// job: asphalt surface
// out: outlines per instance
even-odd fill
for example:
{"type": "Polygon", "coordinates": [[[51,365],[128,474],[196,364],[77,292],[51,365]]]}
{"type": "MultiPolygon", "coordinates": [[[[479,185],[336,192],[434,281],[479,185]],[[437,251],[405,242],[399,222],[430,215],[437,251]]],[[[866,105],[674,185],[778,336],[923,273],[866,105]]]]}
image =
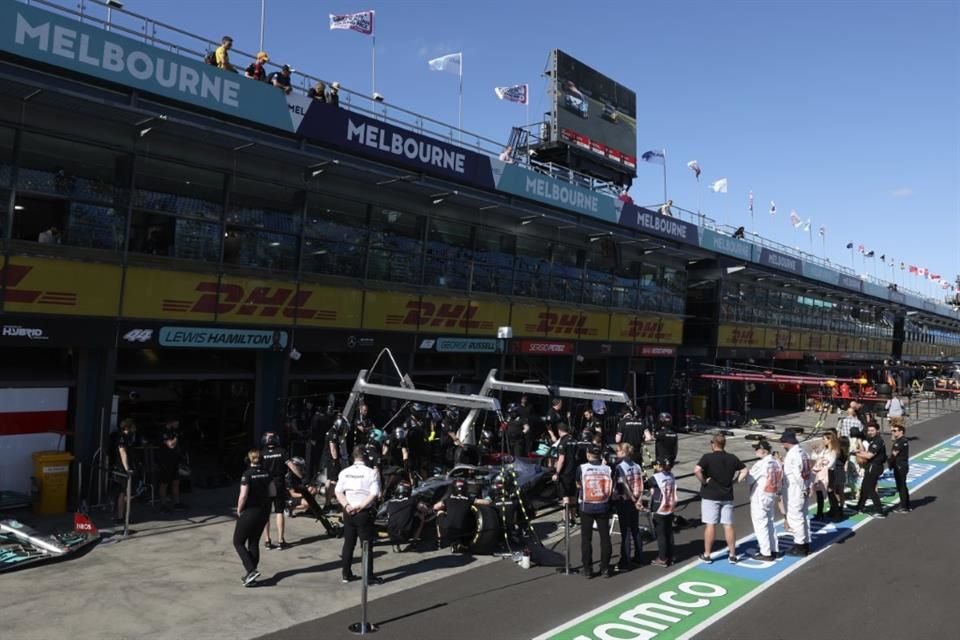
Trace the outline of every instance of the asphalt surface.
{"type": "MultiPolygon", "coordinates": [[[[955,497],[960,486],[960,469],[956,466],[917,492],[914,512],[869,523],[696,636],[703,639],[775,639],[808,638],[815,628],[841,638],[953,638],[948,620],[957,593],[950,568],[960,567],[960,551],[953,541],[960,519],[955,497]],[[799,619],[816,620],[816,626],[795,623],[799,619]]],[[[379,625],[378,638],[458,638],[531,638],[676,570],[647,566],[610,578],[585,579],[582,575],[563,575],[546,566],[524,570],[506,559],[370,601],[369,620],[379,625]]],[[[360,620],[359,606],[263,636],[275,640],[353,637],[346,627],[360,620]]],[[[909,432],[913,455],[960,432],[960,423],[955,414],[929,420],[909,432]]],[[[676,537],[678,566],[696,562],[695,556],[702,551],[702,526],[679,532],[676,537]]],[[[738,487],[734,521],[738,538],[751,533],[745,487],[738,487]]],[[[574,568],[579,566],[579,535],[571,536],[571,556],[574,568]]],[[[679,515],[699,518],[699,504],[693,503],[679,515]]],[[[646,546],[645,561],[655,554],[655,545],[646,546]]],[[[614,536],[614,559],[618,556],[619,536],[614,536]]],[[[383,587],[371,587],[372,598],[383,587]]],[[[713,550],[723,550],[722,541],[713,550]]],[[[354,595],[359,603],[359,585],[354,595]]]]}

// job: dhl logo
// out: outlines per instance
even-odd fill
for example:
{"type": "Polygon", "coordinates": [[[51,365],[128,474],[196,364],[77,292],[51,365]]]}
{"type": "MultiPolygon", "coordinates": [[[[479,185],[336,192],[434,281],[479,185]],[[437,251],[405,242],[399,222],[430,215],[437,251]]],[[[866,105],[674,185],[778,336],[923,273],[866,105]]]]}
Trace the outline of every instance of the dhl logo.
{"type": "Polygon", "coordinates": [[[0,268],[0,278],[5,278],[7,288],[5,300],[9,303],[18,303],[75,307],[77,304],[79,295],[75,292],[47,291],[20,288],[21,284],[34,268],[32,266],[9,264],[6,268],[0,268]]]}
{"type": "Polygon", "coordinates": [[[753,329],[751,328],[734,328],[731,332],[730,340],[733,345],[751,345],[755,344],[757,337],[753,329]]]}
{"type": "Polygon", "coordinates": [[[277,317],[307,319],[335,320],[337,316],[336,310],[310,308],[308,304],[314,292],[308,291],[297,291],[293,288],[277,287],[255,287],[248,292],[242,285],[208,281],[198,283],[194,290],[202,294],[195,300],[162,299],[161,304],[163,311],[186,313],[250,316],[270,318],[277,317]]]}
{"type": "Polygon", "coordinates": [[[387,325],[401,325],[411,327],[460,328],[469,329],[492,329],[494,322],[474,319],[478,311],[478,306],[466,303],[436,303],[418,300],[407,300],[405,314],[388,314],[385,319],[387,325]]]}
{"type": "Polygon", "coordinates": [[[527,331],[538,333],[557,335],[597,335],[597,329],[584,327],[588,319],[586,315],[575,313],[570,314],[564,313],[543,312],[538,314],[538,324],[526,324],[527,331]]]}
{"type": "Polygon", "coordinates": [[[637,338],[648,340],[664,340],[672,337],[670,333],[662,331],[664,326],[662,320],[646,320],[636,317],[631,319],[628,327],[626,331],[622,332],[622,337],[637,338]]]}

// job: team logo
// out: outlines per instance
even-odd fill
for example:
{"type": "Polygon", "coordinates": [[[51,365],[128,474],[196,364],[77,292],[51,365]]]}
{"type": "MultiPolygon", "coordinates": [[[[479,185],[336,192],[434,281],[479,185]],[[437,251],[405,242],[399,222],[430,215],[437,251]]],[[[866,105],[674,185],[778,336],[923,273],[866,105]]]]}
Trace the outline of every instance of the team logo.
{"type": "Polygon", "coordinates": [[[153,329],[134,329],[124,334],[123,339],[128,342],[133,343],[144,343],[150,341],[153,336],[153,329]]]}
{"type": "Polygon", "coordinates": [[[336,320],[337,312],[333,310],[310,308],[309,303],[314,292],[282,287],[254,287],[248,292],[242,285],[210,281],[205,281],[197,284],[194,290],[202,294],[195,300],[163,299],[161,303],[164,312],[251,316],[270,318],[278,317],[303,319],[336,320]]]}

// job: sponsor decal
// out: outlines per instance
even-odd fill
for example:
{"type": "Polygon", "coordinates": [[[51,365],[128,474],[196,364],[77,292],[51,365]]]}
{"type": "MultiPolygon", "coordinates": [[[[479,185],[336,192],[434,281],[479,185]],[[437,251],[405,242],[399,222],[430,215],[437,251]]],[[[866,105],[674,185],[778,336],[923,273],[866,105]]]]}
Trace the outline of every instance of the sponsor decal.
{"type": "Polygon", "coordinates": [[[365,146],[397,157],[461,175],[465,175],[466,155],[455,148],[437,143],[423,137],[407,134],[401,130],[384,127],[368,121],[355,121],[348,117],[346,137],[347,141],[361,144],[365,146]]]}
{"type": "Polygon", "coordinates": [[[662,319],[651,320],[635,317],[630,320],[629,328],[624,337],[659,340],[671,337],[670,335],[663,332],[664,324],[662,319]]]}
{"type": "Polygon", "coordinates": [[[269,349],[280,350],[287,346],[288,338],[287,331],[248,330],[193,327],[161,327],[159,334],[159,341],[162,346],[169,347],[194,348],[258,349],[269,349]]]}
{"type": "Polygon", "coordinates": [[[314,292],[306,290],[297,291],[294,287],[272,286],[245,287],[239,284],[211,280],[198,282],[193,290],[201,295],[191,299],[165,298],[161,300],[161,310],[180,313],[232,315],[263,318],[336,319],[337,312],[333,310],[313,308],[309,306],[314,292]]]}
{"type": "Polygon", "coordinates": [[[434,348],[436,340],[432,339],[425,339],[420,342],[419,349],[424,350],[430,350],[434,348]]]}
{"type": "Polygon", "coordinates": [[[123,335],[124,340],[131,343],[144,343],[152,340],[154,331],[151,329],[133,329],[123,335]]]}
{"type": "Polygon", "coordinates": [[[589,317],[581,313],[568,313],[542,312],[537,315],[538,321],[534,324],[527,324],[526,328],[528,332],[559,335],[594,336],[598,334],[598,329],[585,326],[589,317]]]}
{"type": "Polygon", "coordinates": [[[4,325],[2,328],[2,337],[14,337],[25,338],[32,341],[46,341],[48,338],[42,329],[25,327],[17,325],[4,325]]]}
{"type": "Polygon", "coordinates": [[[570,211],[574,211],[594,218],[616,223],[618,217],[617,206],[620,202],[611,196],[592,191],[588,188],[560,179],[540,174],[516,165],[494,161],[494,179],[497,190],[570,211]]]}
{"type": "Polygon", "coordinates": [[[521,340],[518,344],[517,349],[520,353],[536,355],[571,355],[574,351],[574,344],[570,342],[536,341],[537,340],[521,340]]]}
{"type": "Polygon", "coordinates": [[[238,116],[290,131],[290,120],[286,113],[284,94],[263,83],[246,82],[235,74],[217,69],[203,62],[153,47],[133,39],[20,3],[6,2],[0,5],[0,49],[22,56],[209,109],[238,116]]]}
{"type": "Polygon", "coordinates": [[[19,256],[12,257],[6,267],[0,267],[0,283],[5,277],[7,286],[4,302],[4,311],[43,314],[104,316],[115,316],[119,298],[120,267],[111,265],[19,256]]]}
{"type": "Polygon", "coordinates": [[[688,244],[699,245],[698,229],[693,225],[678,219],[654,213],[634,205],[624,204],[621,214],[620,222],[643,231],[682,242],[688,244]]]}
{"type": "Polygon", "coordinates": [[[406,302],[406,312],[401,314],[387,314],[385,321],[385,325],[399,325],[410,328],[426,327],[445,328],[482,329],[492,329],[494,323],[475,319],[478,309],[478,305],[466,302],[436,303],[424,300],[414,299],[406,302]]]}
{"type": "Polygon", "coordinates": [[[525,179],[525,193],[561,206],[582,210],[596,214],[599,210],[599,197],[594,193],[578,188],[573,185],[530,173],[525,179]]]}
{"type": "Polygon", "coordinates": [[[34,270],[34,266],[15,264],[10,264],[4,269],[0,269],[0,275],[6,275],[7,282],[6,302],[56,306],[65,306],[72,307],[77,305],[77,293],[65,291],[48,291],[25,288],[20,286],[30,273],[34,270]]]}

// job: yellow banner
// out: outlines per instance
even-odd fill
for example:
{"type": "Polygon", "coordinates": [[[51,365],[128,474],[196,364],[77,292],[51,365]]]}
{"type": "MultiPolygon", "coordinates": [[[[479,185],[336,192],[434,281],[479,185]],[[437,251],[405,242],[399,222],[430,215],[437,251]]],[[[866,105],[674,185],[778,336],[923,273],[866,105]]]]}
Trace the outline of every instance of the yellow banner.
{"type": "Polygon", "coordinates": [[[611,317],[610,340],[620,342],[635,342],[647,344],[681,344],[683,336],[683,320],[679,319],[643,315],[612,313],[611,317]]]}
{"type": "Polygon", "coordinates": [[[479,336],[495,337],[498,327],[507,325],[509,317],[509,308],[506,304],[489,301],[384,292],[368,291],[365,295],[363,328],[397,331],[435,332],[439,334],[467,334],[479,336]]]}
{"type": "Polygon", "coordinates": [[[511,322],[515,336],[528,337],[543,337],[561,340],[596,340],[605,341],[609,339],[610,314],[606,312],[582,311],[577,309],[564,307],[534,307],[523,305],[512,305],[511,322]]]}
{"type": "Polygon", "coordinates": [[[718,330],[718,347],[732,347],[736,348],[743,347],[763,347],[765,343],[765,328],[760,326],[744,325],[735,325],[721,324],[718,330]]]}
{"type": "Polygon", "coordinates": [[[27,257],[12,257],[4,273],[7,287],[3,310],[10,312],[68,315],[101,316],[116,316],[118,311],[121,277],[120,266],[51,259],[27,257]]]}
{"type": "Polygon", "coordinates": [[[226,276],[219,283],[216,275],[163,271],[134,267],[128,269],[124,301],[124,316],[131,317],[211,322],[215,320],[225,322],[265,325],[292,325],[295,318],[298,325],[324,327],[357,327],[362,294],[356,291],[304,284],[299,288],[286,282],[226,276]]]}

